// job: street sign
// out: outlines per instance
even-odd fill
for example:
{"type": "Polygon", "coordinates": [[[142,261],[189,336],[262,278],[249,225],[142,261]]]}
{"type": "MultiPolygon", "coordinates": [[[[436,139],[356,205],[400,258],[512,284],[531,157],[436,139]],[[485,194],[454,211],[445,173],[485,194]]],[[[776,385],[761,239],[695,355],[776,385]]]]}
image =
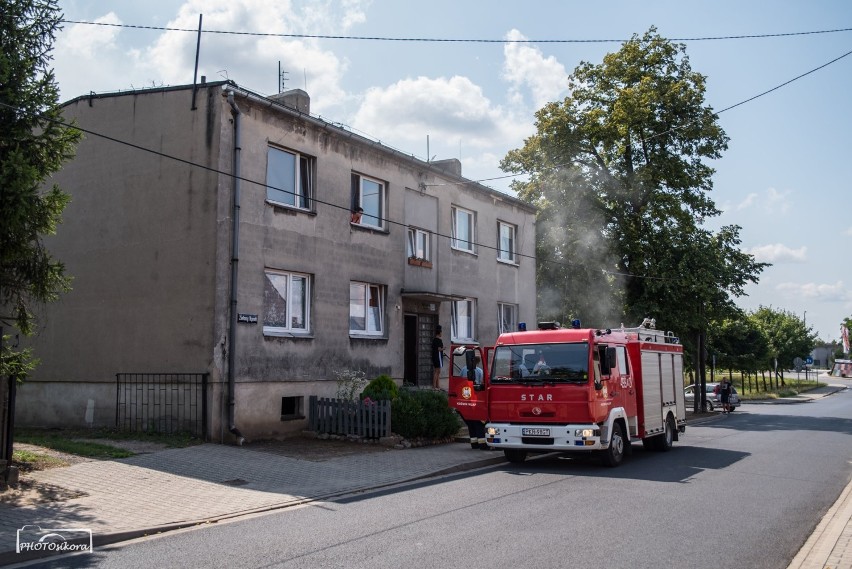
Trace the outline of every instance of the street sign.
{"type": "Polygon", "coordinates": [[[808,365],[812,365],[814,360],[813,359],[811,356],[809,356],[805,358],[805,363],[808,365]]]}

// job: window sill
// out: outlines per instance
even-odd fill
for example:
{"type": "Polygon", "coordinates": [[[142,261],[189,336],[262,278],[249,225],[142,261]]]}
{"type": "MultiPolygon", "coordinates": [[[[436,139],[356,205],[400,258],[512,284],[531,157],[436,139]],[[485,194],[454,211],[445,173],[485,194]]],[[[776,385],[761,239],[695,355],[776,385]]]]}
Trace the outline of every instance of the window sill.
{"type": "Polygon", "coordinates": [[[407,260],[409,265],[422,267],[431,269],[433,265],[432,266],[432,262],[424,259],[408,258],[407,260]]]}
{"type": "Polygon", "coordinates": [[[388,340],[387,336],[381,335],[375,335],[359,334],[350,332],[349,336],[350,340],[354,340],[379,341],[386,341],[388,340]]]}
{"type": "Polygon", "coordinates": [[[369,232],[375,234],[381,234],[388,235],[390,230],[374,226],[363,225],[355,222],[350,222],[350,227],[357,230],[362,231],[369,232]]]}
{"type": "Polygon", "coordinates": [[[268,200],[264,200],[266,204],[273,208],[275,213],[287,214],[291,215],[302,214],[313,216],[317,215],[316,211],[301,208],[268,200]]]}
{"type": "Polygon", "coordinates": [[[476,252],[472,250],[461,249],[456,247],[451,246],[451,250],[455,252],[467,254],[476,257],[478,256],[476,252]]]}
{"type": "Polygon", "coordinates": [[[303,339],[311,340],[314,339],[313,334],[307,333],[297,333],[282,331],[276,331],[264,330],[263,333],[264,337],[271,338],[303,339]]]}
{"type": "Polygon", "coordinates": [[[515,261],[497,258],[497,262],[501,264],[507,265],[515,267],[519,267],[519,263],[515,261]]]}

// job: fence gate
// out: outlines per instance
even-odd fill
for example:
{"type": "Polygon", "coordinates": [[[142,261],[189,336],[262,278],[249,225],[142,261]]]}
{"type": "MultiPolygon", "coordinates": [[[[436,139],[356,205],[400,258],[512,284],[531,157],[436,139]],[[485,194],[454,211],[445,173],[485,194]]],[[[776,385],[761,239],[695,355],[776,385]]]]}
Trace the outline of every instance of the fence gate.
{"type": "Polygon", "coordinates": [[[116,373],[116,428],[132,432],[151,432],[168,433],[187,432],[207,440],[207,397],[208,373],[116,373]]]}

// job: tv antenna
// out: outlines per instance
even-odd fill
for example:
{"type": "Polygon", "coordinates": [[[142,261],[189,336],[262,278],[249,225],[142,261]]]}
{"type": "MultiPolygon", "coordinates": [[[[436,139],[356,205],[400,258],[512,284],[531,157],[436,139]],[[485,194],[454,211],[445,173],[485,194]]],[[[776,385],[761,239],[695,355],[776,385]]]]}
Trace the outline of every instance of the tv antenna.
{"type": "Polygon", "coordinates": [[[290,79],[286,76],[290,73],[286,71],[282,71],[281,67],[281,63],[279,60],[278,65],[278,79],[279,93],[282,93],[285,89],[285,82],[290,79]]]}

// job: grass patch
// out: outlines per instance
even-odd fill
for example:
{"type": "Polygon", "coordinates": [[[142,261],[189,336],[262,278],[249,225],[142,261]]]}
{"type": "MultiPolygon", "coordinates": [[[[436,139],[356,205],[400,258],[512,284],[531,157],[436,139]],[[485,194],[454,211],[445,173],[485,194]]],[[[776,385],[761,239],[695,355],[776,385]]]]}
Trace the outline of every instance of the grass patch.
{"type": "Polygon", "coordinates": [[[36,452],[25,450],[15,450],[12,455],[12,462],[16,464],[22,471],[43,470],[49,468],[68,466],[67,462],[59,458],[36,452]]]}
{"type": "Polygon", "coordinates": [[[130,433],[107,428],[87,429],[52,429],[20,428],[15,431],[14,437],[17,442],[26,443],[78,456],[99,459],[114,459],[135,456],[133,451],[100,442],[96,442],[90,439],[117,441],[140,441],[161,444],[168,448],[182,448],[203,442],[185,433],[172,434],[154,433],[130,433]]]}
{"type": "Polygon", "coordinates": [[[65,453],[84,457],[104,459],[115,458],[126,458],[134,455],[134,453],[120,448],[88,441],[72,440],[64,432],[56,431],[46,431],[36,432],[23,430],[23,432],[16,432],[14,437],[17,442],[25,443],[47,448],[65,453]]]}

